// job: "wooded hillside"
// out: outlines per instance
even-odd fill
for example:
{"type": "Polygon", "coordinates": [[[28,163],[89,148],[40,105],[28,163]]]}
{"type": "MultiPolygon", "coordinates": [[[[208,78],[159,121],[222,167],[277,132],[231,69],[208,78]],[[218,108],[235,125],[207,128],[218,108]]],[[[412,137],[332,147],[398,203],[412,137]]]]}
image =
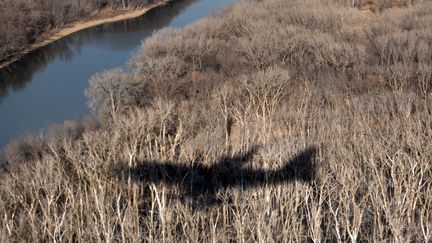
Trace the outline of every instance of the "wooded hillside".
{"type": "Polygon", "coordinates": [[[95,75],[86,91],[90,105],[99,115],[98,120],[70,122],[54,128],[44,137],[33,135],[8,145],[4,153],[5,168],[0,181],[0,236],[2,241],[87,241],[238,242],[350,242],[364,241],[397,242],[430,242],[432,238],[432,44],[432,2],[419,0],[412,6],[395,6],[377,11],[361,10],[350,1],[328,0],[264,0],[241,2],[213,17],[209,17],[182,29],[165,29],[146,39],[141,50],[129,63],[129,68],[108,70],[95,75]]]}

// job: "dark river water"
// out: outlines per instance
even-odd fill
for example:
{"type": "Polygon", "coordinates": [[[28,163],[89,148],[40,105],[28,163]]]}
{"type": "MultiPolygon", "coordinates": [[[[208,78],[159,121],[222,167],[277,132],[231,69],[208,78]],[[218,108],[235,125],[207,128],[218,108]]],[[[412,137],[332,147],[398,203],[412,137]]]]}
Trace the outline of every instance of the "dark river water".
{"type": "Polygon", "coordinates": [[[234,0],[175,0],[167,6],[152,10],[139,18],[100,26],[78,32],[27,55],[18,62],[0,71],[0,149],[13,139],[24,135],[29,132],[42,132],[48,125],[81,118],[91,115],[84,92],[92,75],[103,70],[125,65],[128,59],[139,50],[142,40],[163,27],[181,27],[221,9],[230,4],[234,0]]]}

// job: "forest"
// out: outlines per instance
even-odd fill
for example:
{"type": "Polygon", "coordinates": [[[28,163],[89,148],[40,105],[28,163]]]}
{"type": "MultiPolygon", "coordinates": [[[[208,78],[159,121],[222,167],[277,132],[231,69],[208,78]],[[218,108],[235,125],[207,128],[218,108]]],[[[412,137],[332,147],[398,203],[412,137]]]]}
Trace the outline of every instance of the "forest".
{"type": "Polygon", "coordinates": [[[427,0],[407,1],[297,0],[250,0],[234,4],[220,13],[183,28],[168,28],[157,32],[143,42],[141,49],[128,63],[126,68],[116,68],[94,74],[85,92],[97,118],[70,122],[51,127],[46,135],[31,134],[6,146],[0,159],[4,163],[0,177],[0,241],[153,242],[361,242],[369,241],[392,242],[430,242],[432,238],[432,106],[432,2],[427,0]]]}
{"type": "Polygon", "coordinates": [[[5,61],[12,57],[30,45],[41,39],[41,36],[51,30],[62,27],[75,21],[85,19],[96,15],[103,9],[108,8],[111,10],[130,10],[142,7],[155,1],[151,0],[1,0],[0,3],[0,38],[0,62],[5,61]]]}

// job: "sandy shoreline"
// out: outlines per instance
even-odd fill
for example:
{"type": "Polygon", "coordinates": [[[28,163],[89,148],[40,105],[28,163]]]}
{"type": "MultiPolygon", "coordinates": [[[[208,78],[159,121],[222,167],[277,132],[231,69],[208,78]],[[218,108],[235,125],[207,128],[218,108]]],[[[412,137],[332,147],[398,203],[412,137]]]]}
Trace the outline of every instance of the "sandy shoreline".
{"type": "Polygon", "coordinates": [[[167,1],[160,1],[162,2],[155,3],[138,10],[133,11],[114,16],[92,20],[86,21],[80,21],[73,23],[67,25],[72,27],[66,27],[62,28],[57,32],[49,37],[33,44],[26,48],[10,59],[6,61],[0,62],[0,69],[6,68],[8,66],[14,63],[20,59],[27,54],[35,50],[45,46],[55,41],[82,30],[104,24],[122,21],[124,20],[136,18],[144,14],[150,10],[157,7],[161,6],[167,3],[167,1]]]}

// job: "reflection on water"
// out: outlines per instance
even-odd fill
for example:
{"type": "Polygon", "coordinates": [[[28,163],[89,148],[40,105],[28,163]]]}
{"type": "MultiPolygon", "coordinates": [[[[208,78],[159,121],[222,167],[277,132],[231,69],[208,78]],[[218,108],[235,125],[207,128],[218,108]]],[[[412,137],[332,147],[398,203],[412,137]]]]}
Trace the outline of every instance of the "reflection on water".
{"type": "Polygon", "coordinates": [[[72,119],[78,119],[90,114],[83,92],[88,85],[89,78],[96,73],[111,68],[123,65],[139,48],[142,40],[157,30],[166,26],[178,27],[189,23],[223,7],[227,5],[234,0],[175,0],[166,6],[151,10],[147,14],[135,19],[100,26],[78,32],[31,53],[12,65],[0,71],[0,148],[13,138],[24,135],[28,131],[36,131],[50,124],[72,119]]]}
{"type": "MultiPolygon", "coordinates": [[[[32,80],[34,73],[41,71],[45,68],[47,64],[57,57],[65,61],[72,59],[74,55],[73,47],[71,42],[73,38],[65,38],[65,39],[55,42],[46,47],[36,50],[13,64],[1,70],[0,71],[0,105],[3,98],[7,96],[9,91],[18,91],[24,88],[28,82],[32,80]]],[[[78,47],[77,51],[79,51],[78,47]]]]}

